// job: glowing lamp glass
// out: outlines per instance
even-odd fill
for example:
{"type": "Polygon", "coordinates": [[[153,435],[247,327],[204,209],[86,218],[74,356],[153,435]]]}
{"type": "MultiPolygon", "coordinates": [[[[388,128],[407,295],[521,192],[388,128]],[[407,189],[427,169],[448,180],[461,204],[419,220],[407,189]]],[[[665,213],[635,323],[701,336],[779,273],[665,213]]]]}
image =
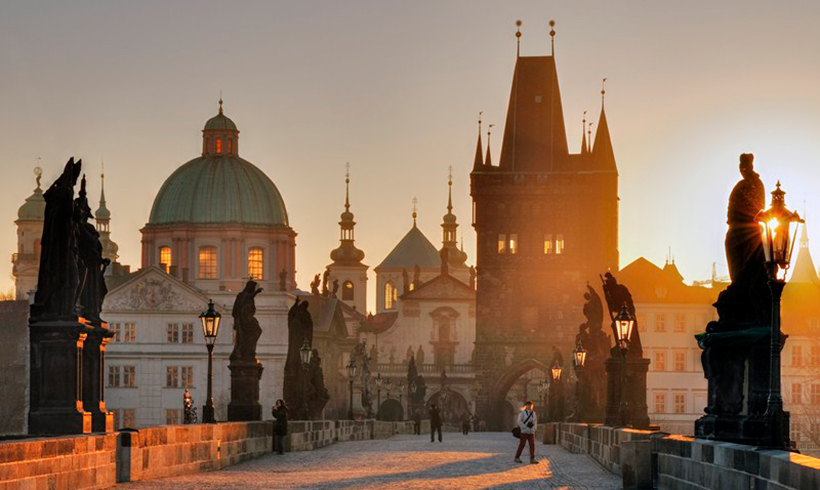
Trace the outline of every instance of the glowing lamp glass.
{"type": "Polygon", "coordinates": [[[217,337],[221,320],[221,314],[214,309],[214,305],[212,301],[209,301],[208,310],[200,314],[199,318],[200,318],[205,339],[207,344],[213,345],[217,337]]]}

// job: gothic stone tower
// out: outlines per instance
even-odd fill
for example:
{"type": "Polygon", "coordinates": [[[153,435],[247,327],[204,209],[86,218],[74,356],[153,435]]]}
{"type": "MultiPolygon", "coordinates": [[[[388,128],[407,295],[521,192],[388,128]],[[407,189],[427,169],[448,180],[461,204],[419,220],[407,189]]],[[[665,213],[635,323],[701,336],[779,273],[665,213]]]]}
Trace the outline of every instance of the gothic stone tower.
{"type": "Polygon", "coordinates": [[[593,147],[589,147],[584,136],[580,154],[570,154],[568,147],[554,56],[519,56],[516,61],[499,165],[491,164],[488,144],[487,158],[482,158],[480,135],[471,179],[471,193],[473,200],[473,224],[477,234],[477,333],[475,355],[476,376],[479,385],[478,414],[494,429],[508,429],[512,422],[504,417],[507,393],[518,378],[531,369],[547,370],[553,357],[552,346],[559,348],[565,358],[564,373],[570,372],[570,356],[578,326],[582,321],[581,307],[586,283],[599,285],[598,275],[618,267],[618,217],[617,170],[603,105],[593,147]]]}

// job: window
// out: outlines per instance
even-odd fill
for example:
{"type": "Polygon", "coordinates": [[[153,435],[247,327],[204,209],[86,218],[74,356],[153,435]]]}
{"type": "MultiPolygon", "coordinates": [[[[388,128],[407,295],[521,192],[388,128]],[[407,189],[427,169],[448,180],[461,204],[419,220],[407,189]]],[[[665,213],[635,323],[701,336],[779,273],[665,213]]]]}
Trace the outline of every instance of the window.
{"type": "Polygon", "coordinates": [[[790,434],[790,438],[792,441],[799,442],[801,439],[801,424],[798,422],[793,422],[789,425],[791,426],[790,434]]]}
{"type": "Polygon", "coordinates": [[[166,425],[178,425],[180,422],[180,417],[181,409],[166,409],[166,425]]]}
{"type": "Polygon", "coordinates": [[[110,323],[108,328],[114,332],[114,336],[112,337],[111,342],[121,342],[121,324],[117,323],[110,323]]]}
{"type": "Polygon", "coordinates": [[[685,353],[684,351],[676,351],[673,353],[674,371],[682,372],[686,370],[686,366],[685,353]]]}
{"type": "Polygon", "coordinates": [[[820,405],[820,384],[812,384],[810,388],[811,404],[816,407],[820,405]]]}
{"type": "Polygon", "coordinates": [[[193,343],[193,331],[194,331],[192,323],[187,323],[182,325],[182,332],[181,343],[193,343]]]}
{"type": "Polygon", "coordinates": [[[385,309],[389,310],[394,308],[394,304],[397,299],[397,289],[393,285],[391,281],[387,281],[385,284],[385,290],[384,305],[385,309]]]}
{"type": "Polygon", "coordinates": [[[135,366],[123,366],[122,369],[123,369],[122,386],[131,388],[136,387],[136,371],[135,366]]]}
{"type": "Polygon", "coordinates": [[[820,366],[820,346],[812,345],[810,349],[810,362],[811,366],[816,366],[814,367],[820,366]]]}
{"type": "Polygon", "coordinates": [[[505,234],[499,234],[498,237],[498,248],[497,250],[498,254],[502,254],[506,253],[507,239],[507,238],[505,234]]]}
{"type": "Polygon", "coordinates": [[[175,323],[167,324],[167,343],[179,343],[179,325],[175,323]]]}
{"type": "Polygon", "coordinates": [[[543,252],[545,255],[549,255],[553,253],[553,242],[551,233],[544,236],[544,247],[543,252]]]}
{"type": "Polygon", "coordinates": [[[656,351],[654,354],[654,362],[653,362],[656,371],[666,371],[666,351],[656,351]]]}
{"type": "Polygon", "coordinates": [[[122,412],[122,428],[135,428],[135,409],[123,409],[122,412]]]}
{"type": "Polygon", "coordinates": [[[354,286],[351,281],[347,281],[343,283],[342,294],[342,299],[348,301],[354,300],[354,286]]]}
{"type": "Polygon", "coordinates": [[[798,367],[802,365],[802,346],[798,345],[794,345],[792,348],[792,366],[798,367]]]}
{"type": "Polygon", "coordinates": [[[230,154],[233,152],[233,142],[232,138],[228,138],[227,141],[227,153],[230,154]]]}
{"type": "Polygon", "coordinates": [[[171,248],[168,246],[164,246],[160,248],[159,256],[160,254],[160,267],[164,269],[167,274],[170,274],[170,268],[172,264],[171,248]]]}
{"type": "Polygon", "coordinates": [[[509,253],[512,254],[517,254],[518,252],[518,241],[517,234],[512,234],[510,235],[509,244],[509,253]]]}
{"type": "Polygon", "coordinates": [[[183,388],[193,388],[193,366],[182,366],[181,369],[181,383],[183,388]]]}
{"type": "Polygon", "coordinates": [[[136,323],[124,322],[123,324],[123,328],[122,343],[134,343],[136,338],[136,323]]]}
{"type": "Polygon", "coordinates": [[[178,378],[179,372],[177,366],[167,366],[166,369],[166,388],[175,388],[179,387],[179,383],[178,378]]]}
{"type": "Polygon", "coordinates": [[[251,279],[256,280],[262,280],[264,279],[263,275],[264,253],[262,248],[258,247],[251,247],[248,252],[248,274],[251,279]]]}
{"type": "Polygon", "coordinates": [[[199,279],[217,279],[217,249],[213,246],[204,246],[199,248],[199,279]]]}
{"type": "Polygon", "coordinates": [[[121,370],[120,366],[108,366],[108,387],[120,387],[120,376],[121,370]]]}
{"type": "Polygon", "coordinates": [[[556,238],[555,247],[555,253],[558,254],[563,254],[565,245],[564,238],[562,234],[558,234],[556,238]]]}
{"type": "Polygon", "coordinates": [[[791,403],[795,405],[802,405],[802,385],[799,383],[792,383],[791,390],[791,403]]]}
{"type": "Polygon", "coordinates": [[[115,431],[120,430],[121,428],[121,423],[120,425],[121,417],[121,411],[117,409],[109,409],[113,416],[113,427],[115,431]]]}
{"type": "Polygon", "coordinates": [[[685,413],[685,406],[686,398],[685,394],[679,393],[674,395],[674,413],[679,413],[677,414],[685,413]]]}
{"type": "Polygon", "coordinates": [[[686,332],[686,318],[684,314],[679,313],[675,315],[674,332],[686,332]]]}
{"type": "Polygon", "coordinates": [[[666,315],[662,313],[655,314],[655,332],[666,332],[666,315]]]}
{"type": "Polygon", "coordinates": [[[661,414],[666,413],[666,395],[663,393],[656,393],[655,396],[655,413],[661,414]]]}
{"type": "Polygon", "coordinates": [[[222,152],[222,142],[221,138],[217,138],[216,141],[216,152],[217,154],[221,154],[222,152]]]}

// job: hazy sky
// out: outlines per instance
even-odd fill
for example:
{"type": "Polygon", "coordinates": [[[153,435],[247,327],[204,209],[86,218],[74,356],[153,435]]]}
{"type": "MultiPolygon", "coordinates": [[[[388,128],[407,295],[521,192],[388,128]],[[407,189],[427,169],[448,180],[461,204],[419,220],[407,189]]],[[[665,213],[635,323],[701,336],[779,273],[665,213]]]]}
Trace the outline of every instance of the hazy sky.
{"type": "MultiPolygon", "coordinates": [[[[489,1],[167,2],[45,2],[4,0],[0,8],[0,160],[4,174],[0,188],[0,221],[7,228],[0,236],[2,290],[12,287],[10,256],[17,246],[13,222],[18,208],[34,187],[32,169],[40,155],[47,185],[71,154],[84,159],[87,173],[97,175],[104,157],[113,238],[120,245],[121,263],[140,266],[140,228],[146,223],[155,193],[176,167],[200,154],[202,124],[216,113],[220,88],[224,95],[226,112],[241,129],[241,155],[265,171],[282,192],[297,239],[298,280],[302,288],[330,261],[328,252],[338,244],[338,221],[343,205],[345,161],[352,162],[352,210],[357,217],[357,245],[366,252],[365,262],[374,268],[411,226],[412,197],[419,198],[419,226],[434,244],[440,244],[448,165],[455,167],[454,201],[470,262],[474,262],[474,234],[470,226],[469,172],[475,146],[477,112],[483,109],[486,122],[497,124],[493,144],[496,163],[515,58],[514,21],[523,20],[522,55],[548,54],[547,20],[557,20],[556,54],[570,148],[579,151],[582,112],[587,109],[597,122],[601,77],[608,77],[606,107],[620,174],[620,239],[621,267],[642,255],[662,266],[669,245],[686,280],[708,278],[713,260],[725,275],[723,244],[727,195],[738,178],[738,153],[752,151],[768,192],[779,177],[787,193],[787,203],[801,211],[806,199],[815,256],[820,258],[820,229],[811,219],[820,215],[820,199],[812,199],[820,180],[820,28],[820,2],[489,1]]],[[[92,179],[91,194],[97,200],[98,182],[92,179]]]]}

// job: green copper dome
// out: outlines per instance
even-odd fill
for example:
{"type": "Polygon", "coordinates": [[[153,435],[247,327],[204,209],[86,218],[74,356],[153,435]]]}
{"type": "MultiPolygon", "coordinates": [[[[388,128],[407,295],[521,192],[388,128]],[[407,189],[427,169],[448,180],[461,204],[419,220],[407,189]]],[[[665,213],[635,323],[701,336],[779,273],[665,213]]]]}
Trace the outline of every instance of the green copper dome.
{"type": "Polygon", "coordinates": [[[205,125],[204,130],[223,130],[236,131],[237,127],[233,121],[221,112],[219,114],[213,117],[207,121],[205,125]]]}
{"type": "Polygon", "coordinates": [[[251,163],[235,155],[205,155],[188,162],[176,170],[164,183],[154,201],[148,225],[196,224],[213,225],[234,224],[267,227],[288,227],[288,219],[285,204],[277,188],[267,175],[251,163]]]}
{"type": "Polygon", "coordinates": [[[40,221],[44,220],[45,202],[43,194],[38,181],[38,187],[34,190],[33,194],[26,199],[24,204],[18,209],[18,219],[22,221],[40,221]]]}

